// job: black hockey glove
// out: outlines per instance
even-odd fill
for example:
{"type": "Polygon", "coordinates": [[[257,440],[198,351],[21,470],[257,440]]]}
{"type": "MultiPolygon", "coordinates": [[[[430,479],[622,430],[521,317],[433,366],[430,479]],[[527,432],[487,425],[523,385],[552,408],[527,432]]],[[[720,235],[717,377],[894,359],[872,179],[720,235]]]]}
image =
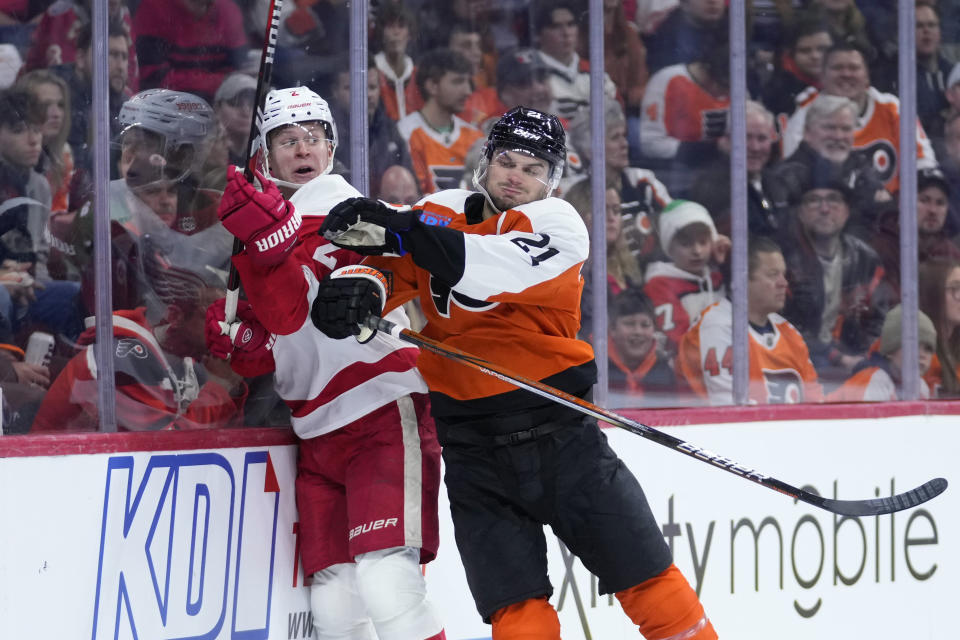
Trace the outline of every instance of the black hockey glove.
{"type": "Polygon", "coordinates": [[[359,197],[348,199],[334,206],[328,214],[318,232],[334,244],[364,255],[396,255],[401,256],[405,254],[401,233],[410,229],[417,217],[417,213],[409,209],[394,209],[377,200],[359,197]]]}
{"type": "Polygon", "coordinates": [[[352,265],[337,269],[320,282],[318,292],[311,309],[311,318],[314,325],[327,336],[334,339],[342,339],[352,335],[361,343],[366,343],[374,337],[377,331],[364,325],[369,316],[381,314],[390,289],[388,276],[378,270],[362,265],[352,265]]]}

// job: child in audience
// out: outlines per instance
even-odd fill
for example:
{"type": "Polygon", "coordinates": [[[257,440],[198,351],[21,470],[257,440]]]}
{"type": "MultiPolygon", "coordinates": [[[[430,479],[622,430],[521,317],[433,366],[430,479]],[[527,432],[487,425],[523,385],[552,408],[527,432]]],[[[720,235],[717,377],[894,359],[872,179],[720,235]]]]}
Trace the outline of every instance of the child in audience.
{"type": "Polygon", "coordinates": [[[644,293],[650,298],[656,312],[657,328],[666,335],[670,352],[675,354],[681,337],[697,320],[704,308],[725,298],[722,272],[715,266],[724,262],[730,247],[730,239],[718,234],[709,212],[700,204],[686,200],[674,200],[663,211],[659,220],[659,235],[662,248],[671,261],[656,261],[648,265],[645,275],[644,293]]]}

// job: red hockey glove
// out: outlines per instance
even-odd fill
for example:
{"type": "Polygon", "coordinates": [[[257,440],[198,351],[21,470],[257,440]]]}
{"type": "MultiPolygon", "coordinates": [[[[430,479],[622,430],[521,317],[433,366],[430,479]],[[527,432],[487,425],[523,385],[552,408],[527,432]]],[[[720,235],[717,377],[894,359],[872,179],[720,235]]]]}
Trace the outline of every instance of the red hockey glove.
{"type": "Polygon", "coordinates": [[[366,320],[373,315],[380,316],[391,287],[387,275],[373,268],[363,265],[351,265],[337,269],[321,282],[317,296],[312,306],[311,318],[315,326],[323,333],[332,339],[341,339],[354,335],[360,343],[366,343],[374,337],[376,330],[365,325],[366,320]]]}
{"type": "Polygon", "coordinates": [[[336,245],[364,255],[404,255],[406,251],[403,246],[401,232],[409,230],[416,220],[417,213],[409,209],[394,209],[379,201],[367,198],[358,197],[347,199],[333,207],[325,218],[319,233],[336,245]]]}
{"type": "Polygon", "coordinates": [[[225,228],[244,243],[252,260],[259,265],[268,266],[281,262],[295,244],[302,221],[293,204],[285,200],[276,185],[257,171],[256,176],[262,191],[246,180],[238,167],[228,166],[227,181],[219,206],[218,215],[225,228]]]}
{"type": "Polygon", "coordinates": [[[213,356],[223,359],[230,359],[231,366],[235,372],[245,377],[253,377],[273,371],[275,367],[272,351],[273,337],[258,321],[249,302],[244,300],[238,300],[236,320],[228,325],[225,321],[225,298],[220,298],[209,306],[206,313],[205,334],[207,346],[213,356]]]}

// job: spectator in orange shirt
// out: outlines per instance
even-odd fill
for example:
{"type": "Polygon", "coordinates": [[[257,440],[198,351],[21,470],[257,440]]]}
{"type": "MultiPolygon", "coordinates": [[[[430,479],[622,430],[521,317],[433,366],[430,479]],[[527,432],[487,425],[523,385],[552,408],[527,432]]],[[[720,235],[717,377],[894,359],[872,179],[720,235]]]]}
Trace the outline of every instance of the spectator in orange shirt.
{"type": "Polygon", "coordinates": [[[436,49],[421,56],[418,71],[417,82],[425,101],[422,107],[399,121],[397,127],[408,146],[414,169],[423,193],[428,194],[442,189],[455,188],[460,184],[468,151],[474,142],[484,137],[481,132],[455,115],[461,111],[470,92],[470,64],[462,55],[449,49],[436,49]]]}
{"type": "MultiPolygon", "coordinates": [[[[855,367],[852,375],[840,388],[828,395],[827,400],[831,402],[849,402],[892,401],[902,400],[902,386],[904,370],[902,358],[902,306],[898,305],[886,314],[877,350],[855,367]]],[[[930,318],[921,311],[917,316],[919,376],[924,376],[929,369],[937,343],[937,332],[930,318]]],[[[930,398],[930,389],[926,381],[920,379],[920,399],[930,398]]]]}
{"type": "Polygon", "coordinates": [[[638,290],[625,290],[614,297],[609,305],[608,354],[608,383],[610,392],[624,395],[624,402],[615,402],[614,406],[630,405],[635,406],[641,402],[646,406],[663,406],[675,400],[676,376],[668,357],[658,346],[654,308],[649,299],[638,290]]]}

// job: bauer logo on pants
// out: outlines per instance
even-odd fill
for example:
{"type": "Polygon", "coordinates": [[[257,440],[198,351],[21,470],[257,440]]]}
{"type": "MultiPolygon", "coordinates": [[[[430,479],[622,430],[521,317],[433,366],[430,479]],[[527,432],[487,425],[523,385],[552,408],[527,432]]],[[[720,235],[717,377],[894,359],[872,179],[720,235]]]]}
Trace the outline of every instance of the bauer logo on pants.
{"type": "Polygon", "coordinates": [[[398,523],[398,518],[389,518],[387,519],[380,519],[357,526],[350,530],[349,535],[349,539],[352,539],[357,536],[368,532],[374,530],[382,529],[388,527],[396,527],[398,523]]]}
{"type": "Polygon", "coordinates": [[[97,574],[90,637],[96,640],[111,638],[209,638],[228,637],[267,638],[270,616],[280,492],[268,451],[249,451],[234,465],[217,452],[151,456],[146,464],[136,465],[133,455],[111,457],[107,465],[97,574]],[[244,545],[244,531],[255,540],[254,531],[273,527],[269,545],[244,545]]]}

